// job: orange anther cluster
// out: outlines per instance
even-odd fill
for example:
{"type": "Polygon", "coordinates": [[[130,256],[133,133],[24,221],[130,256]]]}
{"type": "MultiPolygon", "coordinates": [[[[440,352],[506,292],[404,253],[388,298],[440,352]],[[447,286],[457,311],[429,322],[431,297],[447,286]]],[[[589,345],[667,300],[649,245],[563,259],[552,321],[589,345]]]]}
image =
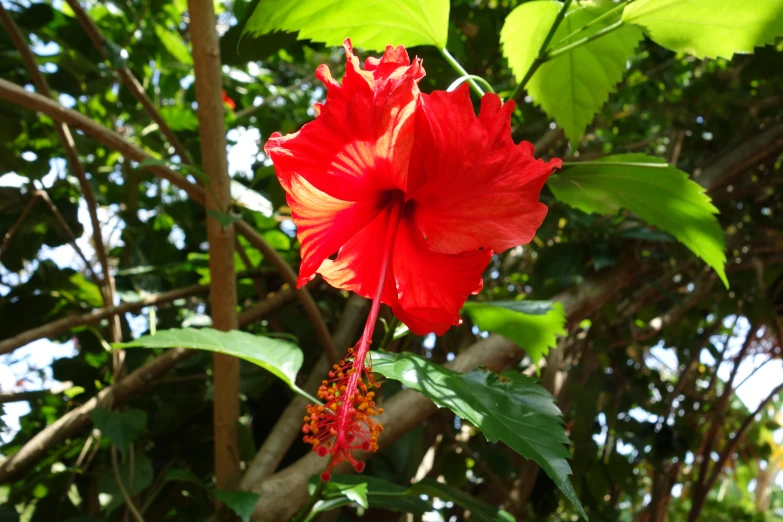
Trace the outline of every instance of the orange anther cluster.
{"type": "Polygon", "coordinates": [[[360,473],[364,468],[364,462],[356,460],[352,452],[356,450],[377,451],[378,447],[377,440],[383,428],[372,418],[382,412],[382,408],[377,408],[374,401],[376,389],[381,386],[375,381],[371,372],[355,354],[355,349],[351,348],[341,362],[334,365],[319,389],[317,395],[320,400],[324,401],[324,405],[308,405],[303,427],[304,441],[313,445],[313,450],[323,457],[332,453],[333,457],[328,468],[322,475],[322,480],[329,480],[331,469],[340,462],[347,461],[360,473]]]}

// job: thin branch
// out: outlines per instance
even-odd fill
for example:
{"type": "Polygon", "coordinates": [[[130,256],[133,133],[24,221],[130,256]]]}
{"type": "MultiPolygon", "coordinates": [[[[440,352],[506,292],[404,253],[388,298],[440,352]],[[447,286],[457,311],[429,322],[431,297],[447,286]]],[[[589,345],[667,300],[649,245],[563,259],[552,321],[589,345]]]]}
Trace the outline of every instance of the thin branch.
{"type": "Polygon", "coordinates": [[[3,238],[2,244],[0,244],[0,258],[4,254],[8,246],[8,245],[20,228],[22,224],[34,207],[38,200],[38,193],[34,192],[24,208],[18,219],[6,233],[3,238]]]}
{"type": "MultiPolygon", "coordinates": [[[[127,66],[123,65],[115,69],[121,81],[140,104],[153,121],[157,124],[159,129],[170,143],[183,163],[191,164],[192,160],[188,152],[147,95],[143,87],[127,66]]],[[[108,61],[113,68],[115,64],[111,60],[106,50],[110,44],[104,37],[95,23],[83,9],[77,0],[66,0],[90,39],[104,60],[108,61]]]]}
{"type": "MultiPolygon", "coordinates": [[[[4,459],[0,464],[0,484],[9,482],[24,476],[40,459],[44,458],[49,450],[69,438],[76,436],[91,423],[91,412],[101,404],[119,402],[149,386],[159,377],[195,352],[180,348],[168,350],[101,391],[82,405],[72,410],[42,430],[26,443],[20,450],[4,459]]],[[[293,291],[280,291],[257,305],[261,310],[255,310],[255,317],[266,315],[278,309],[293,298],[293,291]]],[[[240,327],[247,325],[240,314],[240,327]]]]}
{"type": "MultiPolygon", "coordinates": [[[[65,123],[56,122],[55,128],[63,147],[71,169],[78,179],[81,191],[86,203],[91,223],[93,240],[96,252],[103,275],[102,285],[104,304],[109,307],[115,303],[114,281],[111,275],[108,259],[101,232],[101,224],[98,218],[96,200],[84,168],[79,159],[73,138],[69,128],[65,123]]],[[[55,98],[38,66],[35,56],[24,37],[4,7],[0,4],[0,19],[21,57],[36,89],[39,93],[50,98],[55,98]]],[[[110,339],[114,342],[121,342],[121,330],[119,317],[115,316],[110,320],[110,339]]],[[[53,210],[55,209],[46,196],[47,202],[53,210]]],[[[74,240],[74,247],[78,249],[74,240]]]]}
{"type": "MultiPolygon", "coordinates": [[[[0,355],[9,353],[36,340],[55,337],[67,332],[72,329],[81,326],[91,325],[113,316],[136,311],[148,306],[157,306],[180,299],[197,295],[209,293],[209,286],[196,284],[179,289],[144,297],[136,301],[94,310],[84,315],[65,317],[23,332],[13,337],[0,341],[0,355]]],[[[293,291],[286,289],[280,292],[293,298],[293,291]]],[[[239,273],[240,278],[253,271],[239,273]]]]}
{"type": "MultiPolygon", "coordinates": [[[[130,143],[118,134],[104,127],[78,112],[68,109],[50,99],[29,92],[11,82],[0,79],[0,98],[35,111],[40,111],[56,121],[61,121],[88,134],[107,146],[121,153],[125,157],[139,163],[153,158],[142,149],[130,143]]],[[[297,275],[287,262],[245,221],[241,220],[235,223],[235,230],[244,236],[253,247],[259,249],[292,288],[297,288],[297,275]]],[[[298,289],[297,296],[314,327],[317,338],[331,360],[335,362],[339,360],[326,325],[314,300],[306,289],[298,289]]],[[[179,173],[165,166],[157,164],[146,166],[150,172],[166,180],[187,193],[190,198],[200,204],[205,205],[205,194],[202,188],[190,182],[179,173]]]]}
{"type": "Polygon", "coordinates": [[[783,391],[783,383],[781,383],[761,402],[754,412],[746,417],[740,427],[735,433],[734,437],[729,440],[720,455],[718,460],[712,469],[708,479],[698,491],[699,499],[694,499],[692,510],[688,520],[697,520],[705,498],[716,482],[731,455],[735,450],[737,446],[744,436],[754,420],[774,397],[783,391]]]}
{"type": "Polygon", "coordinates": [[[58,209],[54,204],[47,193],[40,189],[37,194],[46,204],[54,216],[56,220],[68,238],[69,243],[83,262],[90,276],[97,284],[101,284],[101,279],[98,278],[93,270],[90,262],[84,253],[78,245],[76,236],[58,209]]]}

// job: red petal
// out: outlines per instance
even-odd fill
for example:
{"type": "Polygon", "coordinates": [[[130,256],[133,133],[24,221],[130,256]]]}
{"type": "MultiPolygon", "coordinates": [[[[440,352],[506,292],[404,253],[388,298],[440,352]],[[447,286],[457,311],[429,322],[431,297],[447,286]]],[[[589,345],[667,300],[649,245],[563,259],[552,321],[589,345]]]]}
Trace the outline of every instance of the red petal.
{"type": "Polygon", "coordinates": [[[350,40],[345,45],[347,64],[342,86],[335,81],[326,65],[318,66],[317,76],[327,87],[327,101],[318,109],[320,113],[315,120],[307,124],[297,133],[283,137],[273,135],[264,149],[273,161],[280,177],[290,176],[294,171],[320,190],[336,198],[346,201],[358,201],[370,198],[379,191],[406,188],[408,166],[413,139],[413,117],[419,92],[416,84],[424,74],[418,59],[412,65],[403,47],[389,48],[380,60],[370,62],[370,70],[363,71],[350,46],[350,40]]]}
{"type": "Polygon", "coordinates": [[[408,211],[401,220],[397,234],[393,262],[393,269],[397,285],[398,303],[394,308],[395,315],[408,326],[414,334],[421,335],[433,332],[439,335],[445,332],[449,327],[460,323],[459,311],[470,294],[480,290],[482,283],[481,275],[489,262],[493,252],[476,250],[455,255],[440,254],[431,250],[408,211]]]}
{"type": "Polygon", "coordinates": [[[384,200],[376,198],[358,202],[348,202],[339,200],[320,191],[298,174],[280,179],[287,193],[287,201],[292,210],[292,217],[297,226],[297,235],[302,245],[301,252],[302,261],[298,281],[299,286],[306,284],[316,272],[324,260],[338,251],[340,247],[375,218],[384,206],[384,200]]]}
{"type": "MultiPolygon", "coordinates": [[[[335,287],[354,292],[364,297],[374,299],[374,295],[378,282],[384,253],[385,239],[390,218],[391,206],[389,205],[377,215],[375,219],[345,243],[341,249],[336,260],[326,259],[318,271],[328,283],[335,287]]],[[[394,280],[389,266],[383,293],[381,301],[392,306],[396,302],[396,294],[394,280]]]]}
{"type": "Polygon", "coordinates": [[[408,198],[416,202],[415,219],[432,249],[444,253],[453,254],[482,248],[501,252],[514,246],[527,243],[532,239],[547,213],[547,207],[538,201],[540,192],[552,170],[561,166],[560,159],[546,163],[534,158],[532,145],[525,141],[516,146],[511,139],[510,121],[514,106],[513,101],[503,105],[495,94],[484,95],[479,118],[475,115],[466,83],[452,93],[437,91],[419,98],[415,132],[416,138],[411,157],[408,198]]]}

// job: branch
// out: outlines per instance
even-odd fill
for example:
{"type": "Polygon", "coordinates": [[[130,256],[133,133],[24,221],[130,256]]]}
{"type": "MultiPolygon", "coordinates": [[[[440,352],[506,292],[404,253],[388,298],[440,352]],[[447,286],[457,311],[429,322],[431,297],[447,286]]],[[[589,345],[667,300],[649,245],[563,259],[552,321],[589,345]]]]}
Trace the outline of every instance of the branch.
{"type": "Polygon", "coordinates": [[[726,463],[749,428],[756,416],[760,414],[761,412],[772,399],[783,390],[783,383],[781,383],[762,401],[754,412],[746,417],[734,437],[729,440],[721,453],[718,461],[713,467],[710,475],[700,492],[704,498],[714,485],[726,463]]]}
{"type": "MultiPolygon", "coordinates": [[[[302,418],[309,401],[297,394],[283,412],[277,421],[253,460],[248,466],[240,484],[240,488],[248,488],[273,473],[288,450],[301,432],[302,418]]],[[[335,332],[333,340],[334,345],[347,349],[363,319],[368,303],[365,299],[353,293],[346,303],[341,320],[335,332]]],[[[331,367],[331,363],[324,354],[319,359],[312,370],[304,387],[305,391],[314,395],[331,367]]]]}
{"type": "MultiPolygon", "coordinates": [[[[11,82],[0,79],[0,98],[32,110],[41,112],[56,121],[60,121],[82,131],[131,160],[138,162],[153,158],[143,150],[130,143],[118,134],[104,127],[78,112],[66,108],[50,99],[28,92],[11,82]]],[[[292,288],[296,288],[297,275],[284,259],[245,221],[241,220],[235,223],[235,230],[244,236],[252,246],[260,251],[278,271],[284,279],[292,288]]],[[[338,358],[325,323],[316,304],[307,290],[303,288],[297,292],[297,296],[314,326],[317,337],[330,359],[336,362],[338,358]]],[[[187,193],[190,198],[200,204],[205,205],[205,194],[203,190],[189,181],[179,173],[167,167],[155,164],[147,167],[153,174],[166,180],[187,193]]]]}
{"type": "MultiPolygon", "coordinates": [[[[158,127],[172,146],[183,163],[188,164],[192,163],[191,157],[176,135],[166,122],[146,93],[144,89],[128,67],[124,65],[115,70],[121,81],[131,93],[158,127]]],[[[109,44],[93,21],[83,9],[77,0],[66,0],[97,50],[104,60],[108,61],[112,67],[116,66],[111,61],[106,51],[109,44]]]]}
{"type": "MultiPolygon", "coordinates": [[[[91,223],[93,240],[103,276],[102,284],[104,304],[109,307],[115,303],[114,281],[111,275],[108,259],[101,232],[101,226],[97,213],[97,205],[92,187],[87,178],[84,168],[79,159],[69,127],[65,123],[55,122],[55,128],[65,152],[71,169],[78,179],[82,193],[85,199],[91,223]]],[[[0,3],[0,20],[21,56],[28,72],[37,91],[46,97],[55,98],[39,68],[34,54],[13,20],[0,3]]],[[[110,322],[110,338],[112,342],[121,342],[121,328],[118,316],[113,316],[110,322]]],[[[67,231],[71,232],[46,194],[45,199],[67,231]]],[[[86,261],[74,238],[73,245],[82,257],[86,261]]],[[[93,273],[93,280],[97,281],[93,273]]],[[[88,263],[88,269],[92,271],[88,263]]]]}
{"type": "MultiPolygon", "coordinates": [[[[232,203],[226,151],[225,115],[222,98],[221,61],[213,0],[187,0],[190,19],[189,29],[193,48],[194,71],[202,166],[209,178],[210,197],[206,199],[207,230],[213,327],[224,332],[234,330],[237,325],[236,307],[237,301],[234,254],[235,238],[233,223],[221,224],[211,213],[227,213],[232,203]]],[[[213,401],[214,461],[217,489],[230,489],[240,478],[239,422],[240,410],[240,360],[230,355],[215,353],[213,357],[213,374],[214,396],[213,401]]]]}
{"type": "MultiPolygon", "coordinates": [[[[66,317],[23,332],[13,337],[0,341],[0,355],[9,353],[36,340],[55,337],[77,327],[94,324],[102,320],[107,319],[113,316],[136,311],[148,306],[158,306],[179,299],[209,293],[209,286],[199,284],[145,297],[137,301],[122,304],[98,309],[83,315],[66,317]]],[[[286,289],[279,292],[287,294],[288,298],[293,297],[293,291],[286,289]]],[[[243,277],[252,272],[239,273],[239,277],[243,277]]]]}
{"type": "Polygon", "coordinates": [[[4,254],[11,240],[18,231],[26,218],[34,207],[38,200],[38,193],[34,192],[17,220],[3,237],[2,245],[0,243],[0,258],[4,254]]]}
{"type": "MultiPolygon", "coordinates": [[[[195,353],[189,350],[178,348],[168,350],[118,381],[113,385],[106,388],[82,405],[72,410],[45,428],[31,439],[18,451],[0,462],[0,484],[9,482],[22,477],[52,448],[67,439],[76,436],[91,423],[91,412],[101,404],[122,401],[129,396],[136,393],[152,384],[156,379],[177,364],[195,353]]],[[[284,290],[277,293],[258,304],[254,313],[255,317],[266,315],[278,309],[293,298],[293,292],[284,290]]],[[[243,322],[240,313],[240,327],[249,323],[243,322]]]]}

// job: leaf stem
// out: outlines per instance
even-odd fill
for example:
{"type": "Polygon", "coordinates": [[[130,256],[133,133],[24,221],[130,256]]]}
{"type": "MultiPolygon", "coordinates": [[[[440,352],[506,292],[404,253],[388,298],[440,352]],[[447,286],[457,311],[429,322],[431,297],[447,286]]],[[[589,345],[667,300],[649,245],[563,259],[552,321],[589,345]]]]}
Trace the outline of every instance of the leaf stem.
{"type": "Polygon", "coordinates": [[[449,64],[463,77],[468,77],[467,79],[473,91],[481,98],[485,93],[475,80],[471,76],[448,51],[445,47],[439,49],[440,53],[449,64]]]}
{"type": "Polygon", "coordinates": [[[451,92],[464,82],[467,81],[474,81],[482,84],[486,88],[489,93],[494,93],[494,90],[489,82],[483,78],[479,76],[475,75],[467,75],[459,78],[452,83],[447,89],[448,92],[451,92]]]}
{"type": "Polygon", "coordinates": [[[620,11],[624,10],[626,6],[628,6],[636,0],[626,0],[613,8],[592,20],[583,26],[580,27],[565,37],[559,40],[553,47],[557,48],[575,36],[585,31],[594,25],[610,17],[620,11]]]}
{"type": "Polygon", "coordinates": [[[386,332],[378,348],[380,350],[384,349],[393,341],[395,332],[401,321],[395,316],[389,324],[386,332]]]}
{"type": "Polygon", "coordinates": [[[523,78],[517,85],[508,98],[514,100],[519,96],[533,75],[545,61],[546,51],[558,28],[565,16],[573,0],[565,0],[561,9],[554,21],[552,26],[543,41],[539,51],[538,56],[531,65],[523,78]]]}
{"type": "Polygon", "coordinates": [[[112,445],[111,450],[112,467],[114,472],[114,475],[122,496],[125,501],[127,508],[130,510],[137,522],[144,522],[144,519],[137,509],[124,483],[119,470],[119,466],[117,456],[117,451],[116,446],[112,445]]]}
{"type": "Polygon", "coordinates": [[[618,21],[593,34],[569,44],[546,53],[544,58],[544,62],[555,58],[569,52],[574,49],[604,36],[622,27],[624,23],[622,20],[618,20],[618,21]]]}

